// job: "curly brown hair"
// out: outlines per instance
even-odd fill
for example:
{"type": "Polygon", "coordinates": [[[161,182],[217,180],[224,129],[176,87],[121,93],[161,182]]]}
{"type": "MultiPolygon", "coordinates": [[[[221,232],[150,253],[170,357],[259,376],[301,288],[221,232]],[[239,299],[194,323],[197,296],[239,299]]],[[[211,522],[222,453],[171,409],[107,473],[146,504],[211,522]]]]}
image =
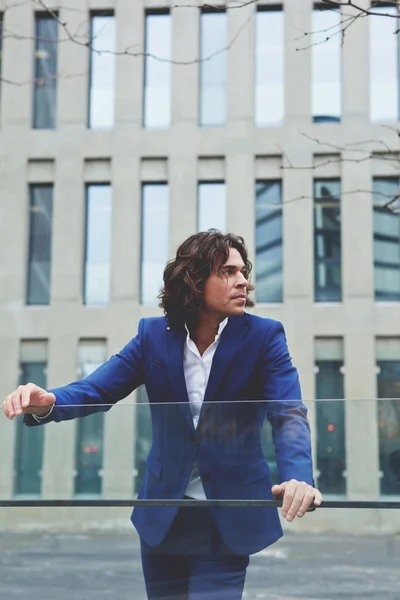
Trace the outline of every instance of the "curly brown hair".
{"type": "MultiPolygon", "coordinates": [[[[205,282],[211,272],[221,273],[223,265],[228,261],[230,247],[236,249],[240,254],[245,265],[246,272],[245,276],[249,281],[252,265],[248,258],[248,252],[243,238],[232,233],[224,234],[215,229],[211,229],[206,232],[201,232],[191,236],[178,247],[176,257],[167,263],[163,274],[164,285],[158,297],[160,301],[159,307],[162,308],[170,326],[174,328],[182,328],[186,323],[191,324],[195,323],[198,311],[202,308],[203,302],[205,282]]],[[[247,296],[245,307],[254,307],[254,302],[247,296]]],[[[250,292],[254,289],[250,284],[246,290],[250,292]]]]}

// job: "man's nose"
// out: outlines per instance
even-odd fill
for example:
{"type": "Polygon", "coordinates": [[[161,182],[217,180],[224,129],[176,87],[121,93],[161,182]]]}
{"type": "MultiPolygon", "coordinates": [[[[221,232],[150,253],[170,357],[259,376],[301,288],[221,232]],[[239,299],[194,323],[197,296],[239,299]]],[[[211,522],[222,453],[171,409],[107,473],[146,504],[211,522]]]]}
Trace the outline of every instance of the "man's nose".
{"type": "Polygon", "coordinates": [[[248,282],[244,275],[242,274],[241,273],[238,279],[237,284],[240,287],[246,288],[248,286],[248,282]]]}

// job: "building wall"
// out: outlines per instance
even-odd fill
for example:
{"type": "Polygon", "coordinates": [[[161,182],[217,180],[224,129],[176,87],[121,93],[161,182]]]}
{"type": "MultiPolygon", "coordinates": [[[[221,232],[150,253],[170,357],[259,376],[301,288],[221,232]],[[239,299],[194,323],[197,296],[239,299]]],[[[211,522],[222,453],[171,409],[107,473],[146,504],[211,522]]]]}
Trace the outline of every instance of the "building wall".
{"type": "MultiPolygon", "coordinates": [[[[49,389],[76,380],[76,358],[79,339],[107,339],[109,355],[119,350],[136,332],[139,318],[158,315],[159,309],[140,305],[141,178],[144,169],[154,169],[155,177],[160,160],[166,166],[170,192],[170,220],[169,253],[171,258],[179,242],[196,231],[197,187],[201,159],[222,157],[227,193],[227,229],[244,236],[254,260],[254,182],[258,177],[283,179],[283,210],[284,303],[256,305],[255,314],[283,321],[292,357],[300,373],[304,397],[310,409],[310,420],[315,438],[314,339],[318,337],[344,337],[348,500],[367,500],[379,497],[379,478],[376,391],[375,337],[400,335],[399,304],[374,302],[373,288],[372,210],[370,196],[360,191],[342,197],[343,302],[315,304],[313,270],[313,170],[290,167],[313,165],[325,155],[339,154],[332,147],[344,147],[363,140],[382,140],[391,152],[399,152],[399,139],[393,132],[369,121],[368,30],[366,18],[355,23],[343,46],[342,122],[314,125],[310,111],[311,69],[309,51],[295,51],[299,44],[290,25],[285,28],[285,119],[282,127],[254,127],[254,5],[229,11],[229,40],[243,27],[236,43],[229,49],[227,126],[201,129],[198,125],[198,63],[172,66],[172,126],[162,131],[142,128],[143,57],[119,57],[117,61],[115,127],[107,132],[87,129],[88,53],[84,46],[72,43],[59,44],[59,74],[79,75],[59,77],[57,95],[57,129],[44,131],[31,129],[33,41],[3,40],[3,78],[25,82],[22,86],[2,83],[0,147],[1,172],[0,299],[0,397],[5,397],[18,383],[20,340],[48,339],[49,351],[47,382],[49,389]],[[111,181],[113,189],[111,297],[108,307],[89,307],[82,304],[82,278],[84,243],[84,181],[111,181]],[[55,183],[50,306],[25,306],[25,296],[29,206],[28,183],[55,183]],[[330,146],[316,143],[313,139],[329,142],[330,146]]],[[[103,498],[132,498],[133,455],[123,449],[134,447],[132,407],[111,410],[105,421],[103,498]]],[[[114,9],[117,17],[119,49],[134,43],[143,48],[144,8],[175,5],[164,0],[67,0],[59,15],[73,32],[85,21],[90,10],[114,9]]],[[[75,422],[46,426],[42,488],[42,498],[72,498],[75,422]]],[[[347,529],[357,521],[359,529],[397,529],[393,515],[371,510],[356,515],[350,511],[325,511],[294,527],[320,530],[347,529]]],[[[68,523],[76,526],[87,520],[110,522],[111,508],[103,512],[39,510],[1,510],[1,528],[24,522],[68,523]]],[[[393,175],[393,170],[383,162],[370,160],[361,163],[337,162],[318,169],[318,176],[340,176],[343,190],[370,190],[373,175],[393,175]]],[[[198,56],[199,30],[197,9],[173,8],[173,61],[184,61],[198,56]]],[[[14,457],[14,424],[0,418],[0,498],[11,498],[14,457]]],[[[295,25],[297,31],[310,31],[311,0],[284,0],[286,23],[295,25]]],[[[23,4],[8,13],[7,28],[32,36],[34,14],[31,5],[23,4]]],[[[122,402],[132,403],[134,395],[122,402]]]]}

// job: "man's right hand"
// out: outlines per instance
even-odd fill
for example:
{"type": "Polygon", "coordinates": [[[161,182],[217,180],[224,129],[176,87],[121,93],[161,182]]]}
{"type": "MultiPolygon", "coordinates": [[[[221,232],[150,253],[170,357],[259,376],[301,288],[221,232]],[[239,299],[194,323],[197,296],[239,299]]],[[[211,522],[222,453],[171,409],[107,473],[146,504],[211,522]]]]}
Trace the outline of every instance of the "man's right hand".
{"type": "Polygon", "coordinates": [[[11,420],[16,416],[20,415],[23,413],[40,415],[47,413],[54,404],[56,399],[54,394],[48,392],[44,389],[32,383],[27,383],[29,384],[19,386],[16,390],[7,396],[2,405],[2,408],[6,417],[11,420]]]}

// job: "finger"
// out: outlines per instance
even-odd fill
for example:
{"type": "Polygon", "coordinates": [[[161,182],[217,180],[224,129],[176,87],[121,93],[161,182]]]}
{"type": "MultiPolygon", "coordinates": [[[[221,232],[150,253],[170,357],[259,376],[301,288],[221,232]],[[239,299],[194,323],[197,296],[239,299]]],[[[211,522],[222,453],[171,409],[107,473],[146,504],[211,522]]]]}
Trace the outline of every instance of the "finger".
{"type": "Polygon", "coordinates": [[[21,393],[21,402],[22,408],[25,408],[29,406],[30,405],[31,393],[30,389],[26,386],[25,385],[21,393]]]}
{"type": "Polygon", "coordinates": [[[314,489],[314,505],[316,506],[320,506],[322,502],[322,495],[320,491],[316,489],[314,489]]]}
{"type": "Polygon", "coordinates": [[[302,518],[306,512],[310,507],[313,503],[315,490],[310,486],[306,492],[304,496],[303,500],[299,508],[298,507],[297,516],[301,518],[302,518]]]}
{"type": "Polygon", "coordinates": [[[297,482],[294,482],[290,481],[286,486],[284,492],[282,508],[282,517],[286,517],[289,509],[292,503],[296,489],[297,482]]]}
{"type": "Polygon", "coordinates": [[[21,393],[19,389],[19,387],[11,396],[11,404],[12,408],[13,416],[17,416],[21,414],[22,414],[21,402],[20,397],[21,393]]]}
{"type": "Polygon", "coordinates": [[[274,496],[278,496],[283,494],[284,492],[284,487],[281,483],[281,485],[276,485],[272,486],[271,491],[274,496]]]}
{"type": "Polygon", "coordinates": [[[289,522],[293,521],[304,499],[305,491],[306,493],[306,488],[302,484],[298,483],[295,490],[291,504],[287,512],[287,516],[286,518],[289,522]]]}
{"type": "Polygon", "coordinates": [[[4,413],[6,417],[10,419],[12,418],[10,415],[10,406],[9,404],[10,396],[11,395],[7,396],[2,405],[2,408],[4,413]]]}

